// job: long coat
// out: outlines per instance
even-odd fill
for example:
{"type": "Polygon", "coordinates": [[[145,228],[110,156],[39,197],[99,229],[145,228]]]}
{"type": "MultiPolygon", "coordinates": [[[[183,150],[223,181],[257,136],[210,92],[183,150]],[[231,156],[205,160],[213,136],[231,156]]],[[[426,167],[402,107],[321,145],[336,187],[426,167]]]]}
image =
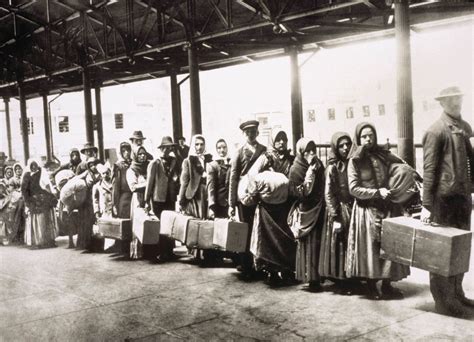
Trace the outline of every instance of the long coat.
{"type": "Polygon", "coordinates": [[[145,193],[145,200],[148,204],[149,201],[164,203],[168,199],[174,203],[176,201],[178,190],[179,167],[176,158],[170,158],[169,165],[165,167],[164,161],[160,158],[159,158],[149,164],[147,170],[147,183],[145,193]]]}

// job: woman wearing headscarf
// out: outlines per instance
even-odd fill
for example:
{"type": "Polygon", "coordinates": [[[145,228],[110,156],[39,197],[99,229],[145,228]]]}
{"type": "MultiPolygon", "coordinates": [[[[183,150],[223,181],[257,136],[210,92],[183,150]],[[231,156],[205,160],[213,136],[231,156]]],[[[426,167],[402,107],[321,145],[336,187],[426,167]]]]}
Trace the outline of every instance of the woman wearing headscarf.
{"type": "Polygon", "coordinates": [[[271,285],[278,285],[281,281],[279,273],[287,280],[294,280],[296,244],[287,219],[291,206],[291,202],[287,196],[279,199],[276,198],[278,191],[273,191],[272,199],[263,200],[262,196],[266,189],[275,189],[270,183],[277,187],[281,178],[271,176],[275,173],[284,175],[283,179],[288,176],[295,157],[289,153],[287,134],[282,130],[277,130],[273,132],[270,150],[260,156],[250,170],[249,175],[265,173],[265,183],[258,184],[257,176],[249,181],[249,190],[259,197],[253,226],[250,247],[251,251],[254,256],[254,263],[257,271],[265,271],[268,275],[267,282],[271,285]]]}
{"type": "Polygon", "coordinates": [[[230,171],[230,159],[228,156],[228,149],[226,141],[223,139],[219,139],[216,144],[217,158],[208,164],[207,169],[207,180],[208,202],[208,216],[211,218],[217,217],[218,218],[227,218],[229,205],[228,204],[228,195],[230,171]]]}
{"type": "Polygon", "coordinates": [[[13,164],[14,175],[6,182],[7,190],[10,194],[9,213],[8,217],[10,224],[8,225],[9,229],[9,242],[23,242],[24,238],[25,214],[25,207],[23,198],[21,194],[21,182],[23,171],[23,166],[19,163],[13,164]]]}
{"type": "MultiPolygon", "coordinates": [[[[130,209],[130,217],[133,222],[134,214],[137,215],[138,210],[144,211],[145,205],[145,191],[147,183],[147,168],[149,163],[148,158],[148,153],[143,146],[135,146],[132,152],[132,162],[126,173],[126,179],[129,187],[132,193],[132,197],[130,209]]],[[[130,244],[130,259],[138,259],[143,257],[143,246],[137,237],[134,235],[130,244]]]]}
{"type": "Polygon", "coordinates": [[[21,164],[20,163],[16,163],[13,167],[14,175],[13,177],[9,179],[9,183],[10,191],[16,191],[16,190],[20,191],[21,187],[21,180],[23,172],[23,168],[21,164]]]}
{"type": "Polygon", "coordinates": [[[296,263],[296,279],[309,284],[309,290],[313,292],[321,291],[320,276],[318,271],[319,261],[321,231],[324,224],[325,216],[324,188],[325,184],[324,166],[316,155],[316,147],[315,142],[307,138],[301,138],[297,143],[296,149],[297,155],[293,164],[290,169],[289,179],[290,185],[296,188],[296,193],[297,199],[293,206],[289,216],[289,223],[294,235],[297,240],[296,263]]]}
{"type": "Polygon", "coordinates": [[[55,240],[58,231],[55,210],[57,200],[52,193],[52,186],[49,180],[46,170],[42,169],[36,160],[29,160],[22,177],[21,186],[21,191],[25,202],[26,208],[27,219],[25,231],[25,241],[27,245],[37,247],[55,247],[55,240]]]}
{"type": "Polygon", "coordinates": [[[205,138],[201,135],[195,135],[192,137],[189,156],[183,160],[180,181],[181,185],[178,197],[180,209],[186,214],[194,217],[203,219],[207,218],[207,196],[206,185],[207,175],[206,170],[207,166],[212,160],[212,155],[206,153],[205,144],[205,138]]]}
{"type": "Polygon", "coordinates": [[[11,239],[11,227],[13,223],[11,220],[12,215],[11,214],[14,209],[10,207],[11,202],[10,193],[7,188],[6,182],[2,179],[0,182],[0,244],[8,245],[11,239]]]}
{"type": "Polygon", "coordinates": [[[113,173],[113,188],[112,192],[113,200],[113,210],[114,216],[121,218],[130,218],[130,209],[132,197],[132,191],[131,191],[127,181],[126,174],[131,164],[131,145],[127,142],[122,142],[120,145],[120,153],[121,159],[115,163],[113,173]]]}
{"type": "MultiPolygon", "coordinates": [[[[328,278],[337,282],[346,279],[344,268],[345,266],[345,257],[347,246],[347,237],[351,216],[353,200],[349,192],[347,173],[348,155],[352,145],[351,139],[348,133],[342,132],[337,132],[332,136],[331,143],[331,149],[326,170],[325,196],[326,208],[326,223],[323,228],[321,242],[321,251],[319,265],[319,272],[321,277],[328,278]]],[[[340,282],[340,285],[344,287],[347,282],[340,282]]],[[[347,288],[347,294],[349,294],[349,288],[347,288]]]]}
{"type": "Polygon", "coordinates": [[[13,176],[14,178],[14,174],[13,167],[11,166],[6,166],[4,169],[4,177],[5,181],[9,181],[13,176]]]}
{"type": "Polygon", "coordinates": [[[78,218],[77,249],[86,249],[91,250],[92,248],[93,225],[95,221],[92,192],[93,186],[101,179],[96,167],[100,160],[94,157],[89,157],[86,162],[87,170],[78,176],[85,180],[87,192],[86,197],[82,205],[78,209],[78,218]]]}
{"type": "Polygon", "coordinates": [[[409,267],[380,258],[380,240],[382,219],[399,214],[399,208],[388,200],[391,194],[388,188],[389,168],[392,163],[401,163],[402,160],[377,144],[377,135],[375,127],[371,123],[364,122],[357,125],[348,165],[348,178],[350,194],[355,198],[355,202],[349,229],[346,263],[346,273],[347,277],[366,279],[369,291],[369,298],[378,299],[382,297],[376,286],[377,280],[382,280],[381,295],[400,296],[401,292],[391,286],[391,281],[398,281],[409,275],[409,267]]]}

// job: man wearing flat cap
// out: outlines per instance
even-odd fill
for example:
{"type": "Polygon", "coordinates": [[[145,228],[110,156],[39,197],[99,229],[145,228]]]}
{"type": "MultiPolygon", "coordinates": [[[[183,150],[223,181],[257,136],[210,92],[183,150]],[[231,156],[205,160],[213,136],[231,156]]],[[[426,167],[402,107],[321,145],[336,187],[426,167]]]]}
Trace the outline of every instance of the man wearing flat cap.
{"type": "MultiPolygon", "coordinates": [[[[179,189],[179,167],[177,158],[172,153],[176,146],[170,136],[164,136],[161,143],[158,147],[160,152],[158,157],[154,161],[149,163],[147,170],[147,183],[145,191],[145,201],[147,210],[152,209],[153,213],[159,218],[163,210],[175,210],[175,205],[179,189]]],[[[173,258],[173,249],[175,246],[175,241],[161,234],[158,244],[158,261],[162,262],[173,258]]]]}
{"type": "MultiPolygon", "coordinates": [[[[436,99],[444,110],[441,116],[426,132],[423,138],[424,168],[422,221],[427,224],[434,222],[443,226],[450,226],[469,231],[472,208],[471,197],[471,187],[473,179],[474,163],[473,149],[469,140],[473,135],[471,126],[461,118],[461,112],[463,95],[459,87],[450,87],[442,90],[436,99]]],[[[455,316],[468,316],[473,314],[474,301],[465,297],[462,285],[464,274],[446,277],[430,273],[430,289],[436,304],[436,310],[440,313],[455,316]]]]}
{"type": "MultiPolygon", "coordinates": [[[[255,120],[250,120],[244,122],[239,126],[246,138],[246,143],[238,149],[231,161],[229,189],[229,216],[232,217],[235,215],[235,208],[238,206],[240,218],[241,221],[246,222],[249,226],[249,232],[247,245],[249,244],[256,206],[244,206],[239,200],[237,194],[238,185],[241,178],[246,175],[259,156],[266,152],[266,147],[259,143],[257,139],[259,132],[258,130],[259,122],[255,120]]],[[[250,275],[252,272],[252,255],[246,252],[241,258],[241,263],[240,268],[245,275],[250,275]]]]}

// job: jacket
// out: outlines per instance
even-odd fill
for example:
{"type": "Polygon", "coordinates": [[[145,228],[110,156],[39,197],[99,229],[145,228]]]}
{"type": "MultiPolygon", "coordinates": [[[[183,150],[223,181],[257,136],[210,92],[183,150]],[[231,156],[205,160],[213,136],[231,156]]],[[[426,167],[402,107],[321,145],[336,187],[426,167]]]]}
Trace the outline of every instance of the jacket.
{"type": "Polygon", "coordinates": [[[192,155],[187,158],[183,161],[180,180],[181,185],[178,198],[180,202],[193,199],[201,183],[206,176],[205,172],[207,164],[212,161],[212,156],[207,154],[203,157],[205,158],[204,169],[202,166],[197,156],[192,155]]]}
{"type": "Polygon", "coordinates": [[[179,183],[178,184],[179,175],[179,170],[176,158],[170,158],[169,166],[165,167],[164,161],[160,158],[159,158],[149,164],[147,170],[147,183],[145,193],[145,200],[148,204],[149,201],[165,203],[168,197],[174,204],[177,198],[179,183]]]}
{"type": "Polygon", "coordinates": [[[230,164],[228,159],[226,163],[224,160],[217,160],[208,164],[207,169],[207,181],[208,201],[208,205],[211,210],[213,206],[218,205],[224,207],[228,206],[228,195],[230,172],[230,164]]]}
{"type": "Polygon", "coordinates": [[[455,120],[443,112],[441,117],[427,130],[423,138],[423,158],[424,162],[423,185],[423,206],[430,210],[436,198],[441,197],[459,194],[468,196],[471,190],[471,183],[473,180],[474,160],[472,147],[469,140],[473,135],[471,126],[464,120],[455,120]],[[471,171],[469,175],[469,167],[471,171]]]}
{"type": "Polygon", "coordinates": [[[330,216],[334,218],[340,219],[341,215],[341,203],[352,204],[353,200],[349,193],[348,179],[347,172],[347,165],[342,171],[338,169],[336,164],[329,164],[326,169],[326,174],[325,197],[327,211],[330,216]]]}
{"type": "Polygon", "coordinates": [[[230,175],[229,194],[229,204],[231,207],[235,207],[237,203],[237,194],[238,184],[242,176],[246,175],[249,170],[255,162],[259,157],[261,155],[266,152],[266,147],[259,143],[256,144],[255,153],[248,149],[247,144],[239,148],[233,157],[231,161],[230,175]]]}

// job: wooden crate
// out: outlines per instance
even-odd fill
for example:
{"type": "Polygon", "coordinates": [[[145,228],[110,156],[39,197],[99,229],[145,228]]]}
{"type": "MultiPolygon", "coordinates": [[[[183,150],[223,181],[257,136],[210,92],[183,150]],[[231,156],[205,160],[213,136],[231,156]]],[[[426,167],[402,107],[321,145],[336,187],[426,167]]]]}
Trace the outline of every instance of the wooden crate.
{"type": "Polygon", "coordinates": [[[226,251],[240,253],[247,251],[247,241],[249,232],[249,228],[247,223],[238,222],[227,219],[222,219],[216,218],[214,221],[213,244],[218,248],[226,251]]]}
{"type": "Polygon", "coordinates": [[[160,220],[161,220],[161,234],[170,237],[183,243],[186,243],[187,232],[189,220],[193,218],[180,213],[172,211],[166,211],[166,210],[162,212],[160,220]]]}
{"type": "Polygon", "coordinates": [[[393,261],[418,268],[447,277],[466,272],[469,270],[469,266],[472,232],[450,227],[446,227],[425,225],[420,221],[409,217],[396,217],[383,220],[383,224],[381,240],[381,257],[393,261]]]}
{"type": "Polygon", "coordinates": [[[208,220],[190,219],[188,225],[186,239],[186,246],[191,248],[210,249],[214,248],[213,242],[214,222],[208,220]]]}
{"type": "Polygon", "coordinates": [[[99,232],[103,237],[108,238],[120,240],[129,241],[132,239],[132,225],[130,219],[112,218],[99,218],[98,221],[99,232]]]}

